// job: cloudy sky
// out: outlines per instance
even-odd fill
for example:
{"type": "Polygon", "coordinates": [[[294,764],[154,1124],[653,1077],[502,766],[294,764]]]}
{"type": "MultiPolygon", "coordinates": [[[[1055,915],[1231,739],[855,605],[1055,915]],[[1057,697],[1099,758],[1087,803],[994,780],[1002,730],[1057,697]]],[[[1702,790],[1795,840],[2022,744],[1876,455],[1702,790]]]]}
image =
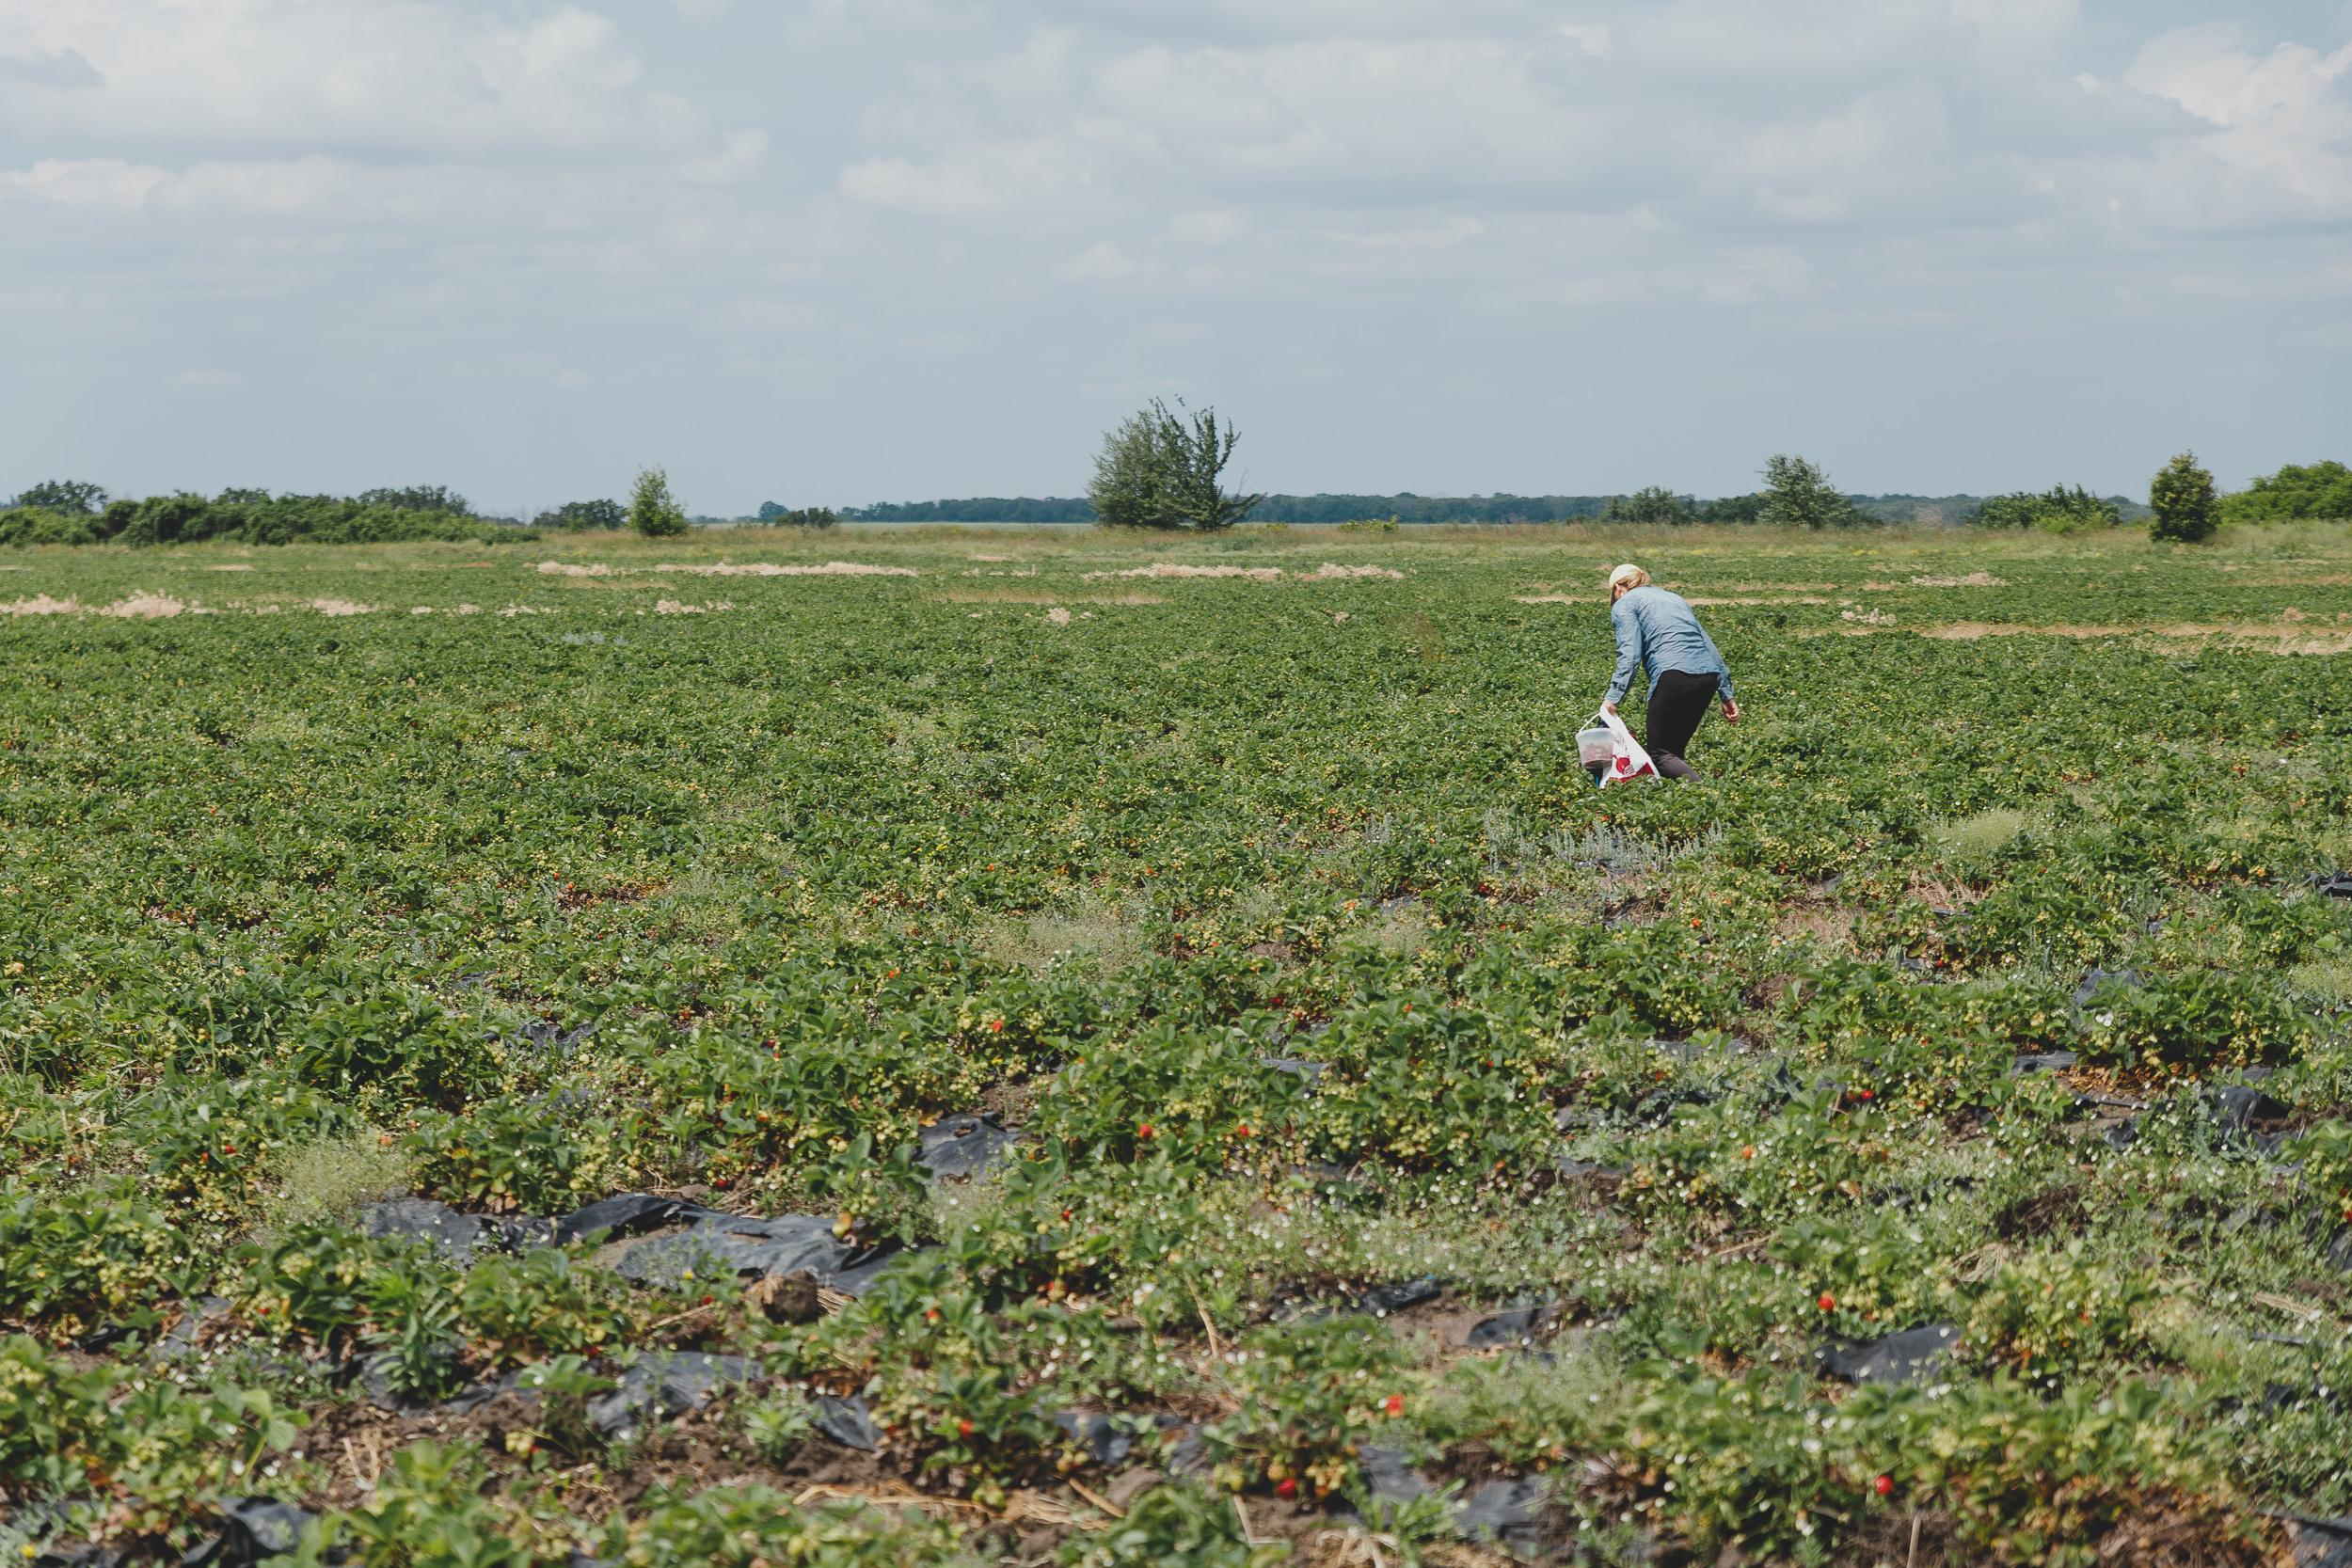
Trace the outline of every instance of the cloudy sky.
{"type": "Polygon", "coordinates": [[[2134,493],[2173,451],[2194,446],[2231,484],[2283,463],[2352,452],[2352,5],[2343,0],[0,0],[0,496],[39,477],[87,476],[121,492],[445,482],[501,508],[617,492],[639,465],[660,461],[693,509],[1080,490],[1099,432],[1152,394],[1213,403],[1241,423],[1248,479],[1274,490],[1610,492],[1659,482],[1707,495],[1744,491],[1771,451],[1812,454],[1850,489],[1942,492],[2074,483],[2134,493]]]}

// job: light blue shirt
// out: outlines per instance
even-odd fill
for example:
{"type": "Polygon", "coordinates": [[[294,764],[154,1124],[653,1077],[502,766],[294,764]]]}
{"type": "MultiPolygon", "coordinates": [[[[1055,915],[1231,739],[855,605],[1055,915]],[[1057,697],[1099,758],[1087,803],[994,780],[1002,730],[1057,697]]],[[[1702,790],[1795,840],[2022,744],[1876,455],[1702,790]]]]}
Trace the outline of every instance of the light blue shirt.
{"type": "Polygon", "coordinates": [[[1623,701],[1639,668],[1645,668],[1649,682],[1667,671],[1718,676],[1718,699],[1735,702],[1732,679],[1725,662],[1687,601],[1677,594],[1654,585],[1642,585],[1624,594],[1612,608],[1611,616],[1619,656],[1607,699],[1612,704],[1623,701]]]}

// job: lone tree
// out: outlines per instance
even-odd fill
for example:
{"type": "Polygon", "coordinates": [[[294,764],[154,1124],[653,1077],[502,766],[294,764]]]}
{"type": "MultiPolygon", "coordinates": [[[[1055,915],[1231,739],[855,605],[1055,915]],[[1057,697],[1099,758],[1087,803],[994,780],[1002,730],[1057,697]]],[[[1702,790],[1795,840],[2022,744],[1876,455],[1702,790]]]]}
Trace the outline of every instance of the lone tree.
{"type": "Polygon", "coordinates": [[[2219,507],[2212,473],[2198,465],[2193,451],[2178,454],[2154,477],[2149,499],[2153,514],[2149,526],[2152,540],[2198,543],[2211,537],[2219,524],[2219,507]]]}
{"type": "Polygon", "coordinates": [[[1221,490],[1220,480],[1240,436],[1237,429],[1220,423],[1213,408],[1193,412],[1178,402],[1187,418],[1181,418],[1159,399],[1106,435],[1089,493],[1099,520],[1108,526],[1218,531],[1243,520],[1265,497],[1221,490]]]}
{"type": "Polygon", "coordinates": [[[1865,520],[1850,499],[1831,483],[1820,467],[1797,455],[1776,454],[1769,459],[1764,472],[1765,487],[1760,521],[1770,525],[1820,530],[1826,528],[1856,526],[1865,520]]]}
{"type": "Polygon", "coordinates": [[[629,525],[641,534],[649,537],[674,536],[687,532],[688,525],[684,511],[672,495],[665,470],[659,466],[641,470],[635,481],[628,515],[629,525]]]}

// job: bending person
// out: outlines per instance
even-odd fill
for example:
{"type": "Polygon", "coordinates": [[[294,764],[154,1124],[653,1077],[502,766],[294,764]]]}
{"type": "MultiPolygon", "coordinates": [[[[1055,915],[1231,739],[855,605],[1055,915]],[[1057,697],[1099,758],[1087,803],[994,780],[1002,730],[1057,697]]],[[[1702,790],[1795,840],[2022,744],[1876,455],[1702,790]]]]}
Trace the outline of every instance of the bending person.
{"type": "Polygon", "coordinates": [[[1738,724],[1740,717],[1728,667],[1685,598],[1653,584],[1646,571],[1630,563],[1618,566],[1610,576],[1611,617],[1618,651],[1617,664],[1603,707],[1613,715],[1640,668],[1647,670],[1649,684],[1645,746],[1661,774],[1677,779],[1699,777],[1684,757],[1710,702],[1720,697],[1726,723],[1738,724]]]}

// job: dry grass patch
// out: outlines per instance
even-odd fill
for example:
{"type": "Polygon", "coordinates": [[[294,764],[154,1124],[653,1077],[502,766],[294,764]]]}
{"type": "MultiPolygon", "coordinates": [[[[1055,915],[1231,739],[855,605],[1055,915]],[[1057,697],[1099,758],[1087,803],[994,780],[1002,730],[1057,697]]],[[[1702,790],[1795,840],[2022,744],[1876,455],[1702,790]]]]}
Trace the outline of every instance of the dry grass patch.
{"type": "Polygon", "coordinates": [[[1946,857],[1979,857],[1991,854],[2011,843],[2029,825],[2029,814],[2018,808],[1994,807],[1969,816],[1942,820],[1928,829],[1927,841],[1946,857]]]}
{"type": "Polygon", "coordinates": [[[43,615],[80,614],[85,612],[85,608],[77,598],[57,599],[45,594],[40,594],[23,598],[0,606],[0,614],[20,615],[43,615]]]}
{"type": "Polygon", "coordinates": [[[298,1146],[286,1151],[277,1166],[277,1190],[265,1212],[263,1230],[279,1230],[306,1222],[350,1220],[370,1202],[407,1191],[411,1180],[407,1160],[389,1136],[370,1128],[346,1136],[298,1146]]]}
{"type": "Polygon", "coordinates": [[[1149,954],[1144,932],[1149,911],[1144,905],[1087,894],[1064,911],[1002,919],[983,927],[977,942],[980,951],[993,961],[1041,974],[1061,961],[1084,958],[1099,974],[1115,974],[1142,960],[1149,954]]]}
{"type": "Polygon", "coordinates": [[[647,566],[614,566],[606,562],[584,563],[545,561],[534,568],[541,575],[582,578],[674,574],[702,577],[916,577],[914,568],[836,561],[817,564],[788,564],[770,562],[659,563],[647,566]]]}
{"type": "Polygon", "coordinates": [[[1795,905],[1783,908],[1775,916],[1775,928],[1785,939],[1808,941],[1836,949],[1850,949],[1857,911],[1840,907],[1818,905],[1795,905]]]}
{"type": "Polygon", "coordinates": [[[73,597],[61,600],[40,594],[0,607],[0,613],[25,615],[92,614],[114,619],[147,620],[173,618],[185,613],[212,613],[169,595],[139,591],[104,606],[91,607],[73,597]]]}
{"type": "Polygon", "coordinates": [[[2046,636],[2086,640],[2139,636],[2171,640],[2244,640],[2249,642],[2277,644],[2275,651],[2286,654],[2332,654],[2352,650],[2352,632],[2306,632],[2296,623],[2169,624],[2106,626],[2061,624],[2043,626],[1976,622],[1958,622],[1918,629],[1918,636],[1944,641],[1970,641],[2007,636],[2046,636]]]}

